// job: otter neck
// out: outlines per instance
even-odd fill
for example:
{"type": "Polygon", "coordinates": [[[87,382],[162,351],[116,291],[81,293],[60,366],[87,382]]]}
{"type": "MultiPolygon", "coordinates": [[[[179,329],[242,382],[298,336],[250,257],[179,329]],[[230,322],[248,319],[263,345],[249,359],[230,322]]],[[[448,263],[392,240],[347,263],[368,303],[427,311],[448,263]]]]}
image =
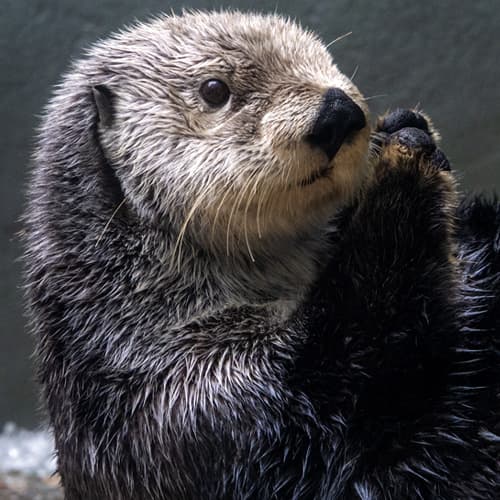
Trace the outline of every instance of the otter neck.
{"type": "Polygon", "coordinates": [[[325,254],[327,227],[319,229],[316,227],[296,234],[282,235],[262,240],[249,251],[246,245],[234,246],[229,253],[224,246],[204,245],[192,234],[186,237],[181,247],[171,248],[169,253],[173,263],[169,272],[175,273],[181,281],[196,281],[197,285],[204,284],[202,294],[210,293],[209,303],[199,305],[209,309],[245,305],[263,305],[277,303],[287,303],[290,308],[300,300],[317,276],[320,263],[320,256],[325,254]]]}

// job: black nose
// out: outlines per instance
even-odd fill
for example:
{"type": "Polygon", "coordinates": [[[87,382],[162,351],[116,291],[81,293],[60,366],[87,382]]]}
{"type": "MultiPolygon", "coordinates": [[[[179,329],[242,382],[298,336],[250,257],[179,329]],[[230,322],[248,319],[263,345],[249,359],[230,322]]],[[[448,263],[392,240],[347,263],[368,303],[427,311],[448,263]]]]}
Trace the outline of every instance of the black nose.
{"type": "Polygon", "coordinates": [[[334,88],[330,88],[324,95],[322,103],[317,117],[311,132],[306,138],[309,143],[322,149],[327,155],[330,160],[334,157],[347,137],[354,132],[363,128],[366,124],[366,119],[364,114],[360,107],[340,89],[334,88]]]}

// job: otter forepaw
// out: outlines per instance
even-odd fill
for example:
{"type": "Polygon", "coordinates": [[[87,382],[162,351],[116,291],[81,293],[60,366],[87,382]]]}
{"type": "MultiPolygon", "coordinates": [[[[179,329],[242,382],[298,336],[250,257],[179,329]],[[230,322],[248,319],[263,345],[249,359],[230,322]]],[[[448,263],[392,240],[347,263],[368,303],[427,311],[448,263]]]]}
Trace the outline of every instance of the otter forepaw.
{"type": "Polygon", "coordinates": [[[388,134],[392,134],[404,128],[415,128],[423,131],[428,134],[435,143],[439,143],[440,139],[439,133],[433,124],[429,116],[420,111],[399,108],[378,118],[375,130],[376,132],[388,134]]]}
{"type": "Polygon", "coordinates": [[[428,165],[444,171],[450,171],[450,164],[443,152],[437,148],[436,143],[439,139],[439,134],[434,128],[429,118],[420,112],[409,110],[398,109],[378,119],[372,141],[372,151],[385,168],[397,166],[402,163],[423,162],[428,165]]]}

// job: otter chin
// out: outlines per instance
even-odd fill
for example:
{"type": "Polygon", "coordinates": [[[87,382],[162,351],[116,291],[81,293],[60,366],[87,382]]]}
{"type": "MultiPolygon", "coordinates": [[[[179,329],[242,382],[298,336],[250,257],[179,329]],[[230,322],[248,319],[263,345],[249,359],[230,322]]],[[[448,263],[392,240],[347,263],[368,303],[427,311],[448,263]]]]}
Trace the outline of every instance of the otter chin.
{"type": "MultiPolygon", "coordinates": [[[[424,116],[406,110],[378,122],[376,155],[368,157],[370,134],[368,107],[354,83],[339,71],[325,45],[312,33],[277,15],[196,12],[162,17],[123,30],[97,43],[73,64],[54,91],[40,127],[25,216],[25,268],[28,309],[36,342],[37,374],[57,450],[58,467],[67,500],[262,499],[475,498],[470,489],[454,489],[457,482],[481,481],[483,494],[492,483],[493,460],[474,454],[487,431],[470,442],[464,432],[477,416],[467,414],[488,399],[470,400],[483,382],[465,380],[466,390],[436,406],[453,416],[434,419],[433,404],[467,369],[445,378],[447,353],[461,352],[460,364],[484,350],[478,343],[451,348],[447,343],[462,337],[455,332],[459,293],[452,226],[454,191],[451,173],[439,170],[447,161],[434,144],[435,137],[424,116]],[[456,448],[468,441],[467,462],[456,448]],[[436,335],[426,329],[439,323],[436,335]]],[[[487,268],[467,266],[467,281],[487,268]]],[[[486,282],[483,278],[465,290],[476,290],[486,282]]]]}

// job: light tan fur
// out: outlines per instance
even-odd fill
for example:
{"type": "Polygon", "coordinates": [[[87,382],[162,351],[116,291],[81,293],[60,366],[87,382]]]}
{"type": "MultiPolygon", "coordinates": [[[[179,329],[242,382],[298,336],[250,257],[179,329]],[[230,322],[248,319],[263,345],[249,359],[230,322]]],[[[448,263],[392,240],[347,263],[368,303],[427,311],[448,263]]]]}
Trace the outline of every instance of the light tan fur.
{"type": "Polygon", "coordinates": [[[314,35],[288,20],[275,16],[223,12],[216,14],[194,13],[160,18],[153,23],[136,26],[92,49],[90,65],[105,61],[105,75],[96,70],[96,84],[119,88],[115,125],[101,137],[107,154],[115,165],[126,169],[124,188],[140,213],[148,218],[170,213],[173,199],[183,210],[177,245],[181,245],[186,231],[194,231],[229,254],[242,247],[253,257],[252,251],[266,234],[293,233],[330,216],[335,205],[344,202],[358,190],[369,171],[367,152],[370,129],[366,127],[348,144],[343,145],[333,160],[331,174],[307,186],[301,185],[304,180],[327,165],[327,158],[321,150],[311,147],[304,139],[312,127],[325,91],[332,86],[343,90],[368,114],[367,106],[354,84],[338,70],[325,46],[314,35]],[[199,88],[202,82],[212,78],[222,79],[232,91],[229,103],[214,112],[200,99],[199,88]],[[107,55],[111,48],[116,56],[110,61],[107,55]]]}

